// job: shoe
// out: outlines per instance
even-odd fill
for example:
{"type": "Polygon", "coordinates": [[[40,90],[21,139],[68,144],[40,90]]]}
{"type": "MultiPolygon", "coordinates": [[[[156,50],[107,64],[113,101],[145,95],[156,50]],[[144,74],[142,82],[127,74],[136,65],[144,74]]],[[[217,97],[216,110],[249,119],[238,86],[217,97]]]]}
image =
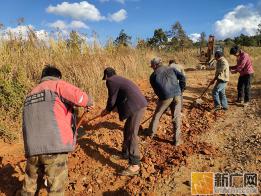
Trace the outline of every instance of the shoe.
{"type": "Polygon", "coordinates": [[[222,111],[223,110],[227,111],[229,109],[226,107],[222,107],[222,111]]]}
{"type": "Polygon", "coordinates": [[[139,169],[136,171],[132,171],[129,166],[128,168],[119,173],[119,175],[124,176],[134,176],[139,174],[140,169],[139,169]]]}

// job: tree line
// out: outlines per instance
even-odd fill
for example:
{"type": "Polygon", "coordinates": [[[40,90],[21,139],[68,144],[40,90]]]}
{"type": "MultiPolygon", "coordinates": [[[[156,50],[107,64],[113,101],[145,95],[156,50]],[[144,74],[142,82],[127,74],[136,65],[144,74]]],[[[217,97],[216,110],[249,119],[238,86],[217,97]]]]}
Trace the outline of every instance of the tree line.
{"type": "MultiPolygon", "coordinates": [[[[155,29],[152,37],[145,39],[138,39],[136,46],[138,48],[143,48],[162,49],[170,51],[173,50],[177,50],[185,48],[199,47],[199,46],[203,47],[207,46],[207,37],[205,32],[202,32],[197,42],[193,42],[188,36],[179,21],[175,22],[168,31],[161,28],[155,29]]],[[[250,46],[261,47],[261,21],[259,25],[258,24],[256,35],[250,36],[242,34],[236,37],[232,38],[227,38],[223,40],[216,40],[220,43],[223,43],[224,46],[231,46],[236,44],[243,46],[250,46]]],[[[127,47],[131,45],[131,41],[132,37],[130,36],[122,29],[119,34],[116,38],[113,43],[116,46],[122,46],[127,47]]]]}

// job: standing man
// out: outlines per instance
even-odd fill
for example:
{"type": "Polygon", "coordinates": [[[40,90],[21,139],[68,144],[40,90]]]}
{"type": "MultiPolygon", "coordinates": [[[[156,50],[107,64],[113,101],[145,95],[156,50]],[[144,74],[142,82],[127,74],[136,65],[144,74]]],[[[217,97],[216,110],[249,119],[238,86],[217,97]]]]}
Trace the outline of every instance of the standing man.
{"type": "Polygon", "coordinates": [[[119,174],[124,175],[130,176],[138,174],[140,169],[140,156],[138,138],[138,134],[140,123],[145,111],[147,104],[147,102],[144,96],[136,85],[131,81],[123,77],[116,75],[116,72],[113,68],[109,67],[104,70],[104,75],[103,80],[106,80],[106,85],[108,89],[108,98],[106,107],[101,114],[102,117],[109,113],[115,108],[117,108],[119,115],[120,120],[122,121],[126,119],[123,135],[124,137],[122,152],[122,156],[129,159],[129,167],[125,170],[119,174]]]}
{"type": "Polygon", "coordinates": [[[228,109],[228,105],[225,91],[227,83],[229,80],[229,65],[227,61],[224,57],[222,52],[220,51],[216,51],[214,55],[217,62],[216,65],[216,70],[214,79],[211,81],[211,85],[215,83],[216,82],[212,92],[213,100],[214,98],[215,111],[222,109],[226,110],[228,109]]]}
{"type": "Polygon", "coordinates": [[[235,46],[230,49],[230,54],[233,55],[237,58],[237,63],[235,66],[231,66],[230,69],[231,73],[233,74],[239,72],[240,74],[238,81],[237,89],[238,91],[237,103],[245,105],[245,106],[249,104],[251,96],[251,82],[253,75],[254,71],[253,67],[252,62],[249,55],[245,52],[241,50],[238,46],[235,46]],[[243,102],[244,100],[244,104],[243,102]]]}
{"type": "Polygon", "coordinates": [[[186,85],[185,76],[174,68],[163,66],[161,59],[157,57],[151,60],[151,67],[154,71],[150,77],[150,82],[153,89],[155,93],[159,98],[156,109],[151,122],[149,126],[148,134],[152,137],[155,135],[157,130],[159,121],[162,115],[169,106],[172,114],[172,119],[174,130],[174,134],[173,143],[177,146],[182,143],[180,136],[181,129],[180,131],[181,123],[181,95],[186,85]]]}
{"type": "Polygon", "coordinates": [[[23,133],[25,153],[27,159],[24,184],[21,191],[21,195],[34,195],[37,188],[38,170],[44,167],[44,173],[47,177],[47,187],[49,195],[64,195],[68,179],[68,167],[67,169],[68,152],[73,151],[76,143],[76,130],[72,131],[72,112],[74,106],[91,108],[93,104],[92,99],[85,93],[78,88],[60,79],[63,77],[60,70],[50,65],[48,65],[43,69],[40,83],[28,94],[24,102],[23,115],[23,133]]]}

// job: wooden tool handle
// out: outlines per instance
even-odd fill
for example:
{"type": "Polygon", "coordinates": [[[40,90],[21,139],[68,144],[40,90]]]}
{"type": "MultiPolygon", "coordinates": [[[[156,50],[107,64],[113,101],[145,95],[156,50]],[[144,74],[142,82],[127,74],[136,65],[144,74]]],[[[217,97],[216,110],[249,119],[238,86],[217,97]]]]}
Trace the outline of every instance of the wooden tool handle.
{"type": "Polygon", "coordinates": [[[211,85],[211,83],[209,83],[209,84],[202,94],[201,94],[199,98],[202,98],[203,96],[209,88],[211,85]]]}
{"type": "Polygon", "coordinates": [[[142,125],[152,118],[153,115],[150,116],[145,120],[140,124],[142,125]]]}

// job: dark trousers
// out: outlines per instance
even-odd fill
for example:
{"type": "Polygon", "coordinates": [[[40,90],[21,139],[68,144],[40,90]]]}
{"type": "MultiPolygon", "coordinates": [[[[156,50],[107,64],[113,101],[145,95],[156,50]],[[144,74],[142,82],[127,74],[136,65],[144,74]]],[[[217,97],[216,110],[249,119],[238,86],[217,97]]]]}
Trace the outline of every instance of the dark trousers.
{"type": "Polygon", "coordinates": [[[123,153],[129,157],[129,164],[132,165],[139,165],[140,163],[140,159],[139,144],[138,133],[140,124],[144,114],[146,108],[142,108],[136,112],[131,116],[127,118],[126,123],[125,121],[123,136],[124,136],[123,147],[123,153]]]}
{"type": "Polygon", "coordinates": [[[253,75],[254,74],[246,74],[248,75],[241,76],[239,77],[238,82],[237,88],[238,92],[238,97],[237,101],[243,101],[244,99],[244,102],[249,102],[251,97],[251,82],[253,75]]]}

